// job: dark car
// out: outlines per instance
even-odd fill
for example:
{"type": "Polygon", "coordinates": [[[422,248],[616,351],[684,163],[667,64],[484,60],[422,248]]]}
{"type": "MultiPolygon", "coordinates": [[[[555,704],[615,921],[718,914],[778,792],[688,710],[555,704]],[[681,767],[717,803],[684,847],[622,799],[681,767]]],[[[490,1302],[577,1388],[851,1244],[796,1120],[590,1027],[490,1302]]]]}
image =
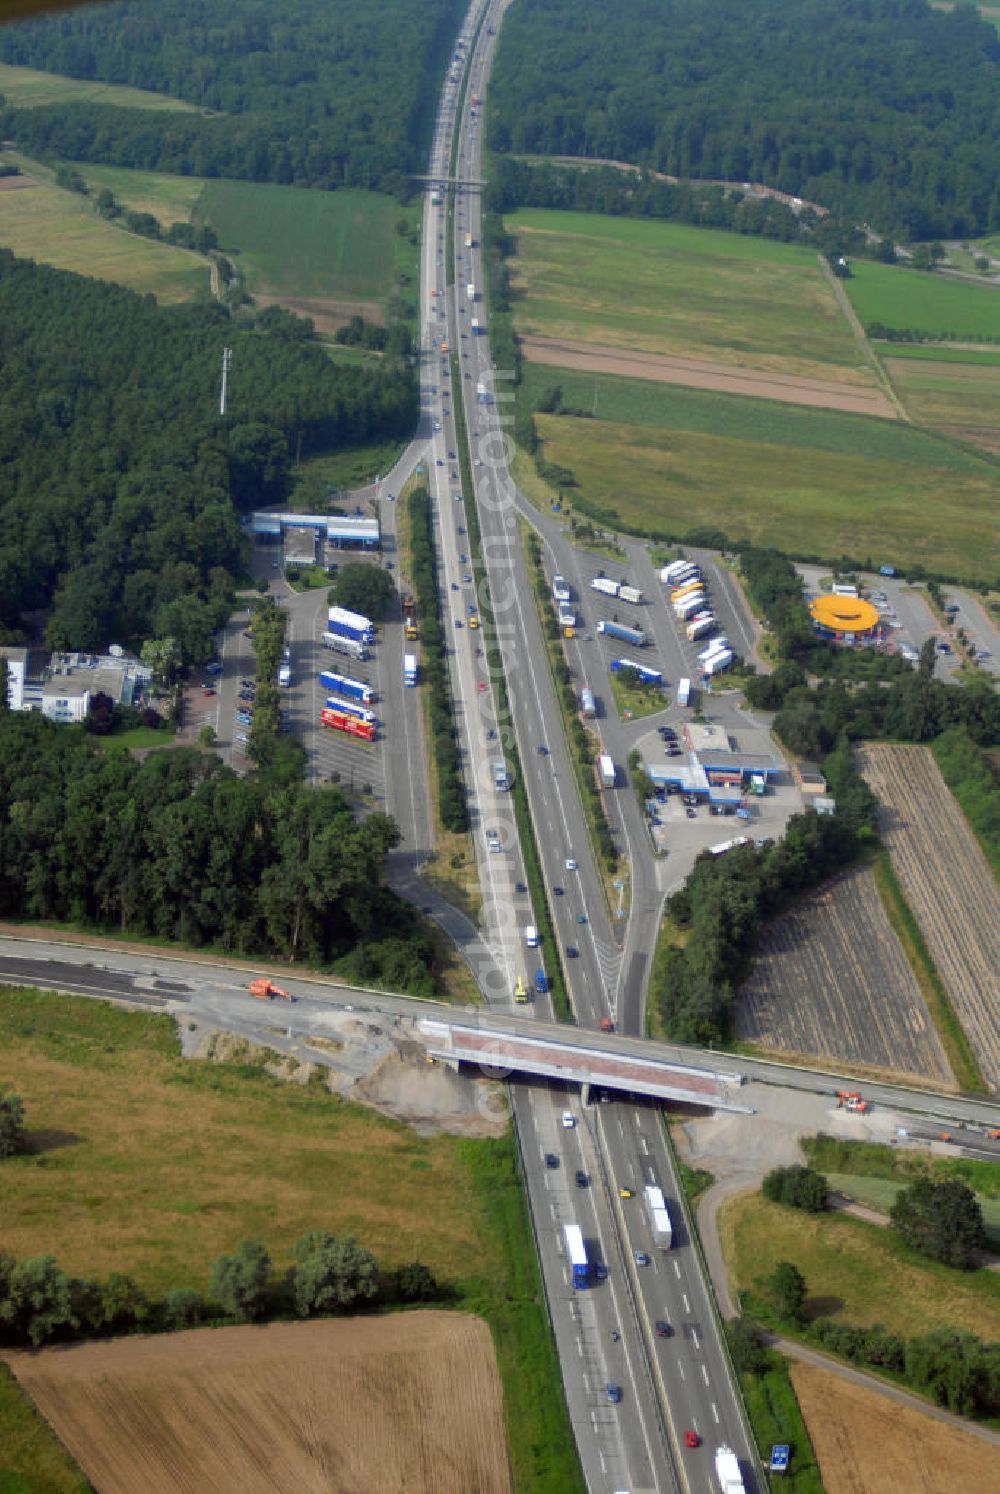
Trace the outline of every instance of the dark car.
{"type": "Polygon", "coordinates": [[[575,1177],[576,1185],[580,1188],[584,1188],[588,1186],[589,1180],[585,1171],[581,1170],[576,1170],[575,1177]]]}
{"type": "Polygon", "coordinates": [[[554,885],[552,889],[554,895],[561,896],[563,895],[564,891],[563,887],[559,885],[554,885]]]}
{"type": "Polygon", "coordinates": [[[521,881],[515,882],[515,891],[519,894],[524,894],[527,890],[526,884],[521,881]]]}
{"type": "Polygon", "coordinates": [[[454,451],[449,450],[447,454],[450,460],[456,460],[456,456],[454,451]]]}
{"type": "Polygon", "coordinates": [[[697,812],[693,807],[687,807],[685,812],[687,817],[692,819],[697,818],[697,812]]]}
{"type": "Polygon", "coordinates": [[[608,1280],[608,1268],[604,1263],[598,1262],[594,1264],[594,1274],[595,1280],[600,1281],[608,1280]]]}
{"type": "Polygon", "coordinates": [[[622,1391],[620,1386],[614,1383],[608,1383],[606,1389],[608,1401],[612,1404],[620,1404],[622,1397],[622,1391]]]}
{"type": "Polygon", "coordinates": [[[578,951],[576,947],[572,945],[567,945],[565,950],[567,958],[576,958],[578,955],[578,951]]]}
{"type": "Polygon", "coordinates": [[[654,1330],[657,1337],[662,1338],[667,1338],[672,1336],[672,1327],[664,1320],[657,1320],[654,1326],[654,1330]]]}
{"type": "Polygon", "coordinates": [[[545,1163],[547,1168],[554,1169],[559,1168],[559,1158],[554,1154],[548,1152],[545,1156],[545,1163]]]}

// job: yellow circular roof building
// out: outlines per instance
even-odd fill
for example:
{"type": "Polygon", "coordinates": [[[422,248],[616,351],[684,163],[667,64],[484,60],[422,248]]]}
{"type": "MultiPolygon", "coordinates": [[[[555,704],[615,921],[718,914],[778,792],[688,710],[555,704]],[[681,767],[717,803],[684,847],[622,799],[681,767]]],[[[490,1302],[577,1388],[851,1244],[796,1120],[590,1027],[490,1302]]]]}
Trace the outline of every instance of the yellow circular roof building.
{"type": "Polygon", "coordinates": [[[875,606],[862,598],[835,594],[827,594],[816,597],[809,605],[810,613],[818,630],[827,634],[856,636],[873,634],[880,626],[880,616],[875,606]]]}

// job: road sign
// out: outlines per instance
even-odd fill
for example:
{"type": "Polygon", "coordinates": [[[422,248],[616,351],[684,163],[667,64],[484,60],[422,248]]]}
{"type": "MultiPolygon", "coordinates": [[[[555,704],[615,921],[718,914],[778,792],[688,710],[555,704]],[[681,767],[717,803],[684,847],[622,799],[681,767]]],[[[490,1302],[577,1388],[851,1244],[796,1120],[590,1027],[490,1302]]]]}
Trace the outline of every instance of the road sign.
{"type": "Polygon", "coordinates": [[[772,1445],[769,1468],[773,1472],[782,1472],[787,1471],[790,1453],[790,1447],[786,1444],[772,1445]]]}

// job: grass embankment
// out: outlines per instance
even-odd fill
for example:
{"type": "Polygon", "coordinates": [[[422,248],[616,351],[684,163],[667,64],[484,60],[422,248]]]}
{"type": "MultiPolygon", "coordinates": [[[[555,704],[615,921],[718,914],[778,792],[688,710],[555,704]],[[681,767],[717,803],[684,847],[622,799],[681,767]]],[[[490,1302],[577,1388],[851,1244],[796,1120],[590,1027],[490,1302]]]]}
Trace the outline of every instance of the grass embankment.
{"type": "Polygon", "coordinates": [[[74,1464],[58,1439],[36,1410],[5,1364],[0,1364],[0,1494],[93,1494],[92,1486],[74,1464]]]}
{"type": "Polygon", "coordinates": [[[0,92],[11,107],[24,108],[80,103],[136,109],[193,113],[206,112],[191,104],[156,92],[91,80],[73,78],[66,76],[8,64],[0,64],[0,92]]]}
{"type": "Polygon", "coordinates": [[[1000,299],[989,284],[981,286],[899,266],[888,266],[865,260],[852,260],[852,276],[842,284],[859,318],[866,327],[876,324],[900,332],[912,331],[921,336],[1000,343],[1000,299]]]}
{"type": "Polygon", "coordinates": [[[890,556],[897,565],[921,562],[930,572],[991,580],[996,567],[992,549],[982,539],[995,528],[996,465],[937,436],[902,423],[594,374],[525,363],[518,399],[534,409],[547,390],[562,388],[561,412],[534,416],[541,443],[539,459],[572,473],[577,486],[565,489],[575,509],[598,523],[669,541],[705,527],[790,553],[832,562],[842,556],[890,556]],[[599,417],[591,416],[596,391],[599,417]]]}
{"type": "MultiPolygon", "coordinates": [[[[174,1024],[168,1017],[125,1012],[101,1002],[29,991],[4,991],[0,1006],[0,1043],[15,1073],[35,1150],[5,1163],[0,1178],[5,1248],[20,1257],[52,1253],[70,1273],[91,1276],[125,1270],[150,1294],[181,1284],[206,1288],[213,1259],[248,1235],[264,1240],[279,1271],[290,1264],[293,1240],[312,1228],[353,1234],[388,1266],[419,1257],[456,1290],[458,1306],[485,1315],[493,1330],[503,1382],[515,1487],[535,1490],[577,1489],[580,1485],[512,1142],[418,1136],[402,1124],[331,1096],[318,1084],[281,1084],[256,1065],[197,1063],[180,1058],[174,1024]]],[[[22,1447],[20,1472],[28,1488],[76,1489],[67,1474],[62,1483],[52,1444],[38,1434],[19,1399],[0,1380],[0,1441],[10,1473],[9,1447],[22,1447]]]]}
{"type": "Polygon", "coordinates": [[[883,849],[872,860],[873,878],[887,916],[910,966],[959,1088],[967,1092],[987,1093],[988,1088],[971,1047],[955,1012],[919,927],[906,901],[891,863],[889,853],[883,849]]]}
{"type": "Polygon", "coordinates": [[[470,557],[476,577],[482,642],[493,690],[500,740],[512,774],[511,796],[530,903],[535,917],[554,1015],[558,1021],[573,1022],[575,1018],[564,983],[560,947],[557,940],[517,750],[502,655],[497,642],[494,616],[482,558],[482,546],[462,392],[462,372],[456,354],[450,356],[450,374],[458,459],[470,557]]]}
{"type": "MultiPolygon", "coordinates": [[[[376,477],[388,473],[398,460],[406,443],[390,440],[342,450],[328,455],[307,458],[296,465],[292,472],[293,486],[289,502],[299,510],[324,512],[341,507],[345,496],[349,497],[353,490],[371,484],[376,477]]],[[[342,349],[346,352],[353,353],[354,349],[342,349]]]]}
{"type": "Polygon", "coordinates": [[[767,1367],[760,1376],[740,1372],[738,1378],[759,1452],[766,1468],[772,1446],[786,1443],[790,1449],[788,1470],[774,1484],[788,1494],[823,1494],[823,1484],[809,1434],[791,1382],[788,1362],[779,1354],[770,1350],[766,1355],[767,1367]]]}
{"type": "Polygon", "coordinates": [[[857,1326],[880,1325],[906,1339],[938,1329],[964,1330],[986,1340],[1000,1336],[1000,1278],[985,1269],[964,1273],[925,1259],[909,1249],[894,1231],[841,1214],[810,1215],[768,1202],[756,1193],[725,1201],[719,1213],[720,1235],[731,1280],[756,1318],[770,1320],[761,1285],[781,1261],[792,1261],[803,1274],[808,1287],[807,1320],[824,1315],[857,1326]]]}
{"type": "Polygon", "coordinates": [[[667,355],[676,355],[857,385],[872,385],[871,373],[860,368],[856,344],[810,248],[681,224],[546,209],[523,209],[505,218],[505,226],[517,243],[510,270],[518,295],[515,308],[518,333],[667,355]]]}
{"type": "Polygon", "coordinates": [[[0,231],[0,244],[20,257],[126,287],[139,293],[152,293],[161,304],[175,304],[209,297],[210,287],[209,265],[203,257],[183,248],[131,234],[97,216],[88,196],[54,185],[54,173],[31,162],[22,162],[23,169],[31,174],[31,184],[4,191],[0,231]]]}

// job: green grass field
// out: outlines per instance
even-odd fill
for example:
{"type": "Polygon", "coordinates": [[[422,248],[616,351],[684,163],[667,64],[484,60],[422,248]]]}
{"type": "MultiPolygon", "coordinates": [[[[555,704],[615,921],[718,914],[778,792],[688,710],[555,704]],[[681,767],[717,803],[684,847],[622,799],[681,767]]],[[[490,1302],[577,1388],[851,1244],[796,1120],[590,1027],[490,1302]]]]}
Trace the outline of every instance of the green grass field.
{"type": "Polygon", "coordinates": [[[994,466],[936,437],[903,424],[630,380],[599,377],[531,364],[526,366],[521,396],[535,403],[544,390],[559,384],[565,406],[592,411],[596,392],[597,420],[556,414],[536,416],[544,459],[572,470],[580,487],[566,490],[568,499],[589,514],[655,534],[678,535],[694,527],[716,524],[733,538],[748,537],[793,553],[826,557],[891,553],[902,564],[917,560],[931,569],[969,577],[990,576],[995,563],[992,545],[984,545],[983,536],[995,531],[1000,476],[994,466]]]}
{"type": "MultiPolygon", "coordinates": [[[[831,1188],[856,1202],[888,1215],[897,1195],[906,1185],[904,1181],[845,1173],[827,1173],[831,1188]]],[[[980,1198],[980,1204],[991,1249],[997,1249],[1000,1244],[1000,1199],[980,1198]]]]}
{"type": "Polygon", "coordinates": [[[529,209],[512,214],[505,223],[518,242],[511,266],[518,332],[670,355],[706,357],[714,361],[854,384],[872,382],[812,250],[711,229],[589,214],[529,209]]]}
{"type": "Polygon", "coordinates": [[[98,217],[88,198],[39,180],[37,184],[0,192],[0,245],[12,250],[16,255],[155,295],[158,301],[168,304],[186,301],[210,294],[209,268],[203,258],[183,249],[132,235],[98,217]]]}
{"type": "Polygon", "coordinates": [[[1000,348],[974,348],[968,345],[955,347],[940,343],[924,344],[893,343],[884,341],[875,341],[873,345],[881,358],[908,361],[946,363],[983,367],[1000,368],[1000,348]]]}
{"type": "Polygon", "coordinates": [[[916,422],[981,446],[987,451],[1000,455],[1000,356],[992,363],[986,361],[968,362],[956,359],[934,362],[928,360],[898,359],[890,355],[884,357],[885,366],[907,411],[916,422]]]}
{"type": "Polygon", "coordinates": [[[175,222],[189,222],[204,185],[204,179],[95,164],[74,162],[73,167],[96,193],[103,188],[109,189],[120,204],[134,211],[151,213],[165,229],[175,222]]]}
{"type": "Polygon", "coordinates": [[[357,190],[325,191],[234,181],[208,181],[192,214],[196,223],[207,222],[216,229],[222,249],[233,254],[251,293],[353,302],[370,312],[392,293],[401,253],[411,259],[415,286],[418,267],[418,250],[395,233],[396,222],[417,223],[417,207],[403,208],[390,196],[357,190]]]}
{"type": "MultiPolygon", "coordinates": [[[[264,1241],[279,1272],[290,1264],[293,1240],[312,1228],[353,1234],[388,1266],[419,1258],[456,1289],[456,1304],[489,1320],[500,1365],[515,1487],[575,1491],[580,1485],[512,1142],[420,1136],[402,1124],[331,1096],[320,1086],[273,1081],[254,1064],[197,1062],[179,1058],[175,1024],[167,1017],[126,1012],[99,1001],[6,989],[0,1003],[0,1043],[24,1106],[33,1151],[6,1161],[0,1171],[3,1247],[19,1257],[52,1253],[67,1271],[85,1276],[124,1270],[151,1294],[181,1283],[205,1289],[214,1257],[249,1235],[264,1241]]],[[[4,1491],[80,1490],[22,1401],[0,1377],[0,1489],[4,1491]]]]}
{"type": "Polygon", "coordinates": [[[948,279],[936,273],[879,264],[859,259],[852,261],[852,277],[842,283],[856,312],[864,326],[877,322],[900,331],[911,329],[932,335],[958,339],[965,337],[982,338],[1000,342],[1000,289],[948,279]]]}
{"type": "Polygon", "coordinates": [[[765,1201],[758,1193],[727,1200],[720,1212],[720,1231],[730,1277],[737,1288],[761,1295],[760,1284],[781,1261],[793,1261],[803,1273],[808,1287],[807,1313],[828,1315],[855,1325],[880,1325],[907,1338],[939,1328],[962,1329],[989,1341],[1000,1336],[1000,1277],[988,1271],[959,1272],[923,1259],[907,1248],[891,1230],[838,1214],[810,1215],[765,1201]]]}
{"type": "Polygon", "coordinates": [[[31,68],[0,64],[0,92],[11,106],[23,108],[53,104],[84,103],[116,106],[125,108],[180,112],[202,112],[195,106],[163,94],[90,80],[82,80],[35,70],[31,68]]]}

